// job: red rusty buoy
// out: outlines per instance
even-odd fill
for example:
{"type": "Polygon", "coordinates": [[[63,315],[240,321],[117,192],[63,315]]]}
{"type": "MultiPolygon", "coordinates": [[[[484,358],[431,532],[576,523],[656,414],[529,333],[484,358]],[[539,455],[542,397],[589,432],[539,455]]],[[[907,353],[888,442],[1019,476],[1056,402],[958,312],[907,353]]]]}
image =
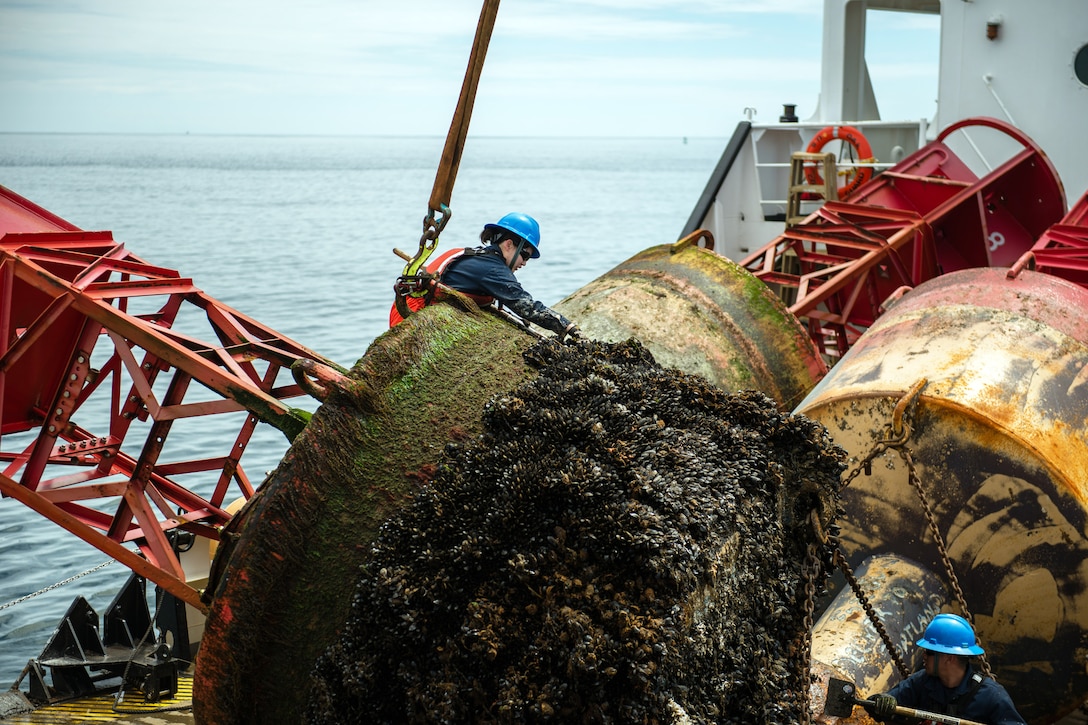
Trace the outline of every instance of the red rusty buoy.
{"type": "Polygon", "coordinates": [[[938,534],[995,673],[1029,721],[1076,709],[1088,688],[1083,647],[1088,635],[1088,291],[1057,277],[1026,271],[1013,278],[1000,268],[978,268],[943,275],[908,292],[875,323],[794,411],[826,425],[834,440],[849,452],[855,473],[842,493],[842,542],[855,566],[867,554],[884,551],[915,560],[950,584],[952,579],[938,546],[938,534]],[[931,511],[935,528],[926,522],[931,511]]]}

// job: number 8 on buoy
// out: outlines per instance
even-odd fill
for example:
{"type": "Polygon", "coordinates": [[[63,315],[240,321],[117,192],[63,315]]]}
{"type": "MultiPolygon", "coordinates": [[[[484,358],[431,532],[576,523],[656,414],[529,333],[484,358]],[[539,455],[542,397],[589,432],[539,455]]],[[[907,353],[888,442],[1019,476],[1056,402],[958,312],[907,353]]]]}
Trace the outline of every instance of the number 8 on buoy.
{"type": "MultiPolygon", "coordinates": [[[[807,153],[819,153],[827,143],[836,139],[851,146],[858,157],[858,163],[875,163],[869,142],[859,130],[851,126],[828,126],[819,131],[813,138],[806,149],[807,153]]],[[[838,188],[838,199],[844,199],[872,177],[873,171],[871,167],[854,167],[855,171],[852,175],[848,171],[849,181],[843,186],[838,188]]],[[[805,175],[807,183],[817,185],[823,184],[824,180],[815,166],[806,166],[805,175]]]]}

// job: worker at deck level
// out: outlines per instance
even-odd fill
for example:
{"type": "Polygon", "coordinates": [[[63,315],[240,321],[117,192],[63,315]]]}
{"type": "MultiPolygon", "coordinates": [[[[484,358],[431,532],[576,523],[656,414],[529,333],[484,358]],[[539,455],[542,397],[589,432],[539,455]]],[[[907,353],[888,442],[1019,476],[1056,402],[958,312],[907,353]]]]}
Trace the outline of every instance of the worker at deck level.
{"type": "Polygon", "coordinates": [[[1019,714],[1006,690],[999,683],[975,670],[970,658],[985,653],[976,641],[974,630],[963,617],[942,612],[934,617],[917,643],[923,650],[925,667],[893,687],[888,693],[873,696],[869,710],[876,718],[895,722],[901,719],[894,717],[896,705],[947,715],[991,725],[1022,725],[1026,722],[1019,714]]]}
{"type": "MultiPolygon", "coordinates": [[[[576,338],[581,334],[575,324],[557,312],[537,301],[523,288],[514,275],[529,259],[539,258],[540,232],[538,223],[530,216],[520,213],[509,213],[494,223],[485,225],[480,236],[482,245],[475,248],[460,248],[448,251],[427,266],[427,271],[435,275],[442,284],[467,295],[483,307],[496,301],[524,320],[556,333],[560,340],[576,338]]],[[[432,291],[425,297],[407,297],[408,308],[415,311],[431,303],[436,296],[432,291]]],[[[398,324],[403,318],[394,305],[390,313],[390,327],[398,324]]]]}

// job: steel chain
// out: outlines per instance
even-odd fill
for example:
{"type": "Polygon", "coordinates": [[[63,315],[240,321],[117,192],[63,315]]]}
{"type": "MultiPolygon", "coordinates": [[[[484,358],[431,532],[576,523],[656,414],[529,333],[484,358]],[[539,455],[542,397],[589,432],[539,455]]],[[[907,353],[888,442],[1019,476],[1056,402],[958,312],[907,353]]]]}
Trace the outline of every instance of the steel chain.
{"type": "MultiPolygon", "coordinates": [[[[811,725],[811,645],[816,593],[816,581],[821,576],[820,557],[820,545],[815,542],[810,542],[807,548],[806,556],[801,570],[805,594],[803,628],[801,647],[802,671],[805,679],[801,698],[802,712],[801,721],[802,725],[811,725]]],[[[818,522],[814,522],[814,526],[819,534],[818,522]]],[[[814,519],[817,514],[813,513],[814,519]]]]}
{"type": "Polygon", "coordinates": [[[437,245],[439,236],[451,217],[451,212],[448,206],[442,205],[440,209],[429,209],[423,221],[423,230],[420,240],[418,249],[415,255],[406,265],[402,274],[402,280],[418,277],[420,268],[421,269],[437,245]],[[440,217],[435,216],[440,213],[440,217]]]}
{"type": "Polygon", "coordinates": [[[885,452],[889,447],[885,441],[879,441],[868,455],[858,463],[853,470],[851,470],[843,480],[840,488],[845,488],[864,471],[868,474],[873,460],[877,457],[885,452]]]}
{"type": "Polygon", "coordinates": [[[909,676],[911,672],[895,645],[856,577],[843,552],[837,537],[832,536],[830,539],[836,547],[834,552],[835,562],[842,572],[871,623],[880,637],[901,675],[904,679],[909,676]]]}
{"type": "Polygon", "coordinates": [[[423,221],[423,230],[417,252],[408,262],[394,284],[394,305],[399,315],[404,319],[411,315],[411,309],[406,302],[409,297],[418,298],[425,297],[431,290],[432,275],[428,274],[424,266],[437,244],[440,233],[447,223],[451,214],[448,206],[442,204],[439,210],[431,208],[423,221]],[[441,219],[436,219],[435,214],[441,212],[441,219]]]}
{"type": "Polygon", "coordinates": [[[90,569],[61,581],[55,583],[42,589],[9,602],[0,606],[0,611],[24,602],[58,588],[102,569],[115,562],[112,558],[90,569]]]}
{"type": "MultiPolygon", "coordinates": [[[[953,564],[947,552],[947,548],[938,526],[936,519],[920,481],[909,447],[903,445],[898,451],[907,466],[910,485],[914,488],[921,504],[930,530],[942,562],[944,566],[955,598],[965,617],[974,628],[974,621],[966,602],[966,598],[956,575],[953,564]]],[[[993,677],[986,657],[983,653],[979,658],[983,674],[988,677],[993,677]]]]}
{"type": "MultiPolygon", "coordinates": [[[[938,525],[920,481],[910,447],[906,445],[913,432],[910,422],[920,394],[928,381],[924,378],[918,381],[898,401],[893,411],[893,421],[886,431],[885,438],[875,444],[869,454],[856,465],[843,480],[842,488],[849,485],[862,471],[870,472],[872,461],[888,450],[895,450],[907,466],[909,483],[916,492],[957,602],[967,620],[974,626],[974,622],[966,603],[966,599],[959,582],[938,525]]],[[[836,548],[836,557],[856,596],[888,648],[901,672],[906,677],[905,666],[886,634],[884,627],[854,578],[841,548],[836,548]]],[[[985,655],[980,655],[982,673],[988,677],[993,677],[985,655]]]]}

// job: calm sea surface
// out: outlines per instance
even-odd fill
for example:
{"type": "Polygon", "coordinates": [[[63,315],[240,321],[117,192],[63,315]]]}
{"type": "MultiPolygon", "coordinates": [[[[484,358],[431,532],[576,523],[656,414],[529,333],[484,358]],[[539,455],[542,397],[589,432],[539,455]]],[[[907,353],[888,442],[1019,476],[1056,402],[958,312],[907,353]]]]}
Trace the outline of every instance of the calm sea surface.
{"type": "MultiPolygon", "coordinates": [[[[403,266],[392,249],[416,250],[444,138],[59,135],[0,134],[0,183],[85,230],[108,230],[133,253],[153,264],[179,270],[205,292],[344,366],[352,365],[387,326],[392,284],[403,266]]],[[[646,247],[676,241],[727,139],[468,139],[439,249],[475,244],[480,227],[512,210],[533,214],[542,226],[542,256],[518,273],[525,286],[537,298],[551,305],[646,247]]],[[[8,498],[0,501],[0,685],[6,689],[29,659],[37,656],[75,596],[85,596],[101,616],[129,572],[116,563],[20,603],[9,603],[104,563],[105,555],[8,498]]],[[[255,482],[277,465],[287,446],[281,433],[261,425],[242,462],[255,482]]],[[[199,456],[202,449],[221,451],[236,429],[210,424],[172,432],[170,441],[199,456]]]]}

